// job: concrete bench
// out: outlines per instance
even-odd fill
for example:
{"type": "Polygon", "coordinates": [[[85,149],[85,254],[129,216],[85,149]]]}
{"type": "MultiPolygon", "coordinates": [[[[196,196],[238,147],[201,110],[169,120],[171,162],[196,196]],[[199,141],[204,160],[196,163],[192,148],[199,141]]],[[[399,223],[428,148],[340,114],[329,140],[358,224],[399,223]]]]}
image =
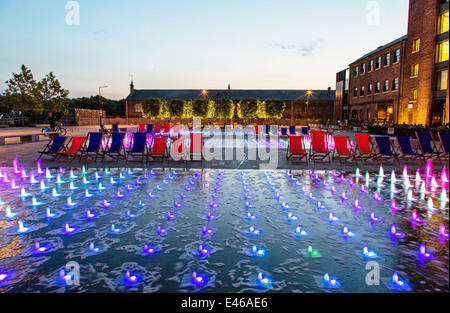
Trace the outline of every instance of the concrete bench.
{"type": "Polygon", "coordinates": [[[61,135],[57,132],[46,132],[44,133],[40,133],[16,134],[4,135],[0,135],[0,145],[5,145],[6,143],[6,139],[9,138],[20,138],[21,143],[22,142],[33,142],[38,141],[40,140],[40,136],[48,136],[51,138],[61,135]]]}

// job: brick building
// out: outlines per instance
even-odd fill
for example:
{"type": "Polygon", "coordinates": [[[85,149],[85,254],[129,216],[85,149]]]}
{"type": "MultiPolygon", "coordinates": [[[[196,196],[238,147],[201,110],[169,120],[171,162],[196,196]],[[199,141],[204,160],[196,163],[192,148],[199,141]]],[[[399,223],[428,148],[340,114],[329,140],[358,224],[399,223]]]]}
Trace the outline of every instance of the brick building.
{"type": "Polygon", "coordinates": [[[416,124],[448,124],[448,105],[449,101],[448,84],[449,44],[449,2],[444,0],[410,0],[409,10],[408,33],[405,48],[405,54],[404,71],[405,79],[403,83],[403,95],[399,110],[399,123],[416,124]]]}
{"type": "Polygon", "coordinates": [[[375,120],[381,123],[387,122],[392,123],[394,119],[394,108],[398,107],[400,100],[400,82],[402,78],[402,65],[404,61],[403,57],[405,48],[406,36],[403,36],[367,54],[350,64],[349,69],[349,92],[348,99],[350,107],[350,119],[363,120],[375,120]]]}
{"type": "Polygon", "coordinates": [[[407,35],[397,39],[363,56],[349,65],[348,74],[348,91],[347,110],[344,102],[345,98],[339,96],[339,88],[342,88],[342,72],[338,73],[336,86],[337,92],[336,108],[343,108],[336,115],[358,120],[374,120],[382,124],[386,121],[391,124],[448,124],[449,106],[448,77],[449,49],[449,0],[410,0],[409,8],[408,29],[407,35]]]}
{"type": "Polygon", "coordinates": [[[174,99],[183,100],[192,100],[207,97],[212,100],[222,97],[230,98],[235,104],[245,98],[253,98],[262,101],[273,98],[285,101],[286,107],[282,119],[313,121],[316,120],[333,120],[333,115],[335,96],[335,91],[330,88],[326,90],[231,90],[231,88],[220,90],[198,90],[180,89],[182,90],[168,89],[159,90],[149,89],[143,90],[134,88],[133,82],[130,86],[130,93],[126,99],[126,115],[127,119],[142,118],[141,105],[142,101],[148,98],[156,98],[164,100],[170,100],[174,99]]]}

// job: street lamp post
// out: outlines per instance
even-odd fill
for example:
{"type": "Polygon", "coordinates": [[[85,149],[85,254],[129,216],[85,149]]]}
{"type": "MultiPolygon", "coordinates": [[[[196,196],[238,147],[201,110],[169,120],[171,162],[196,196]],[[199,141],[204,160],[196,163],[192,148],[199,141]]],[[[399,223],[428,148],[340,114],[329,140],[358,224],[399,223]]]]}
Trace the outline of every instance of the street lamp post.
{"type": "MultiPolygon", "coordinates": [[[[307,103],[307,109],[308,109],[307,111],[309,112],[309,104],[310,96],[312,95],[312,91],[310,89],[307,93],[307,100],[306,105],[307,103]]],[[[312,113],[314,113],[313,111],[312,113]]],[[[309,121],[309,118],[308,119],[309,121]]]]}
{"type": "Polygon", "coordinates": [[[99,89],[99,98],[100,114],[100,125],[102,125],[102,102],[101,89],[104,88],[108,88],[108,86],[100,86],[99,89]]]}

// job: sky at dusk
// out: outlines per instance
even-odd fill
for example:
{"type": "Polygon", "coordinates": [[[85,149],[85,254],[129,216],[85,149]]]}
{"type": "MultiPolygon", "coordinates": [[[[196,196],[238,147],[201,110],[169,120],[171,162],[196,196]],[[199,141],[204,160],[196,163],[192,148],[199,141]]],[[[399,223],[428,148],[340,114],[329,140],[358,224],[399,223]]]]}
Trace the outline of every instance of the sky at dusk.
{"type": "Polygon", "coordinates": [[[99,86],[108,85],[108,89],[102,89],[102,95],[111,99],[121,99],[127,97],[132,74],[136,89],[226,89],[229,83],[232,89],[318,89],[335,88],[335,75],[361,56],[407,33],[408,0],[381,0],[377,1],[355,0],[269,0],[166,0],[162,1],[140,0],[81,0],[77,1],[53,0],[0,0],[0,94],[7,88],[5,82],[25,64],[39,81],[49,72],[54,72],[64,88],[70,90],[70,97],[97,95],[99,86]]]}

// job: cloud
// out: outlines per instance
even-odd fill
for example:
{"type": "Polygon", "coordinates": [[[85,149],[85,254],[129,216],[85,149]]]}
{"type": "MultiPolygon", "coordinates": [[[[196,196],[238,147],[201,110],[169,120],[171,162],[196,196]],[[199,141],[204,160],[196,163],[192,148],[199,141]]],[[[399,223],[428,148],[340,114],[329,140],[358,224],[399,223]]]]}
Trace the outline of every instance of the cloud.
{"type": "Polygon", "coordinates": [[[272,46],[280,49],[288,51],[292,51],[298,53],[302,56],[307,57],[312,55],[320,48],[320,44],[323,40],[317,40],[316,42],[310,43],[288,44],[273,44],[272,46]]]}

